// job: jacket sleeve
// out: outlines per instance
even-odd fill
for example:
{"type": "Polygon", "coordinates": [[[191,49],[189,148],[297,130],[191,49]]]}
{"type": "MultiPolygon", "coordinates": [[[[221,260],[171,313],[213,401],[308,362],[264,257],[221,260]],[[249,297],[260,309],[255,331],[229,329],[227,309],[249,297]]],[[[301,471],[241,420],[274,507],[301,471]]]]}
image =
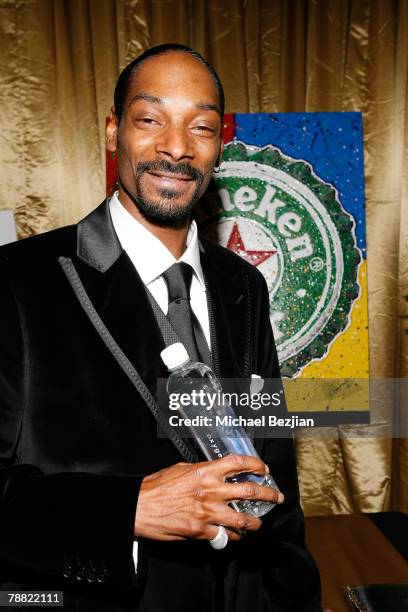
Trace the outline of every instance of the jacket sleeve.
{"type": "MultiPolygon", "coordinates": [[[[305,544],[304,529],[304,517],[301,509],[293,438],[289,430],[285,437],[264,437],[262,458],[269,467],[271,473],[285,497],[283,502],[262,518],[263,524],[259,534],[263,540],[264,582],[269,598],[278,609],[287,612],[321,612],[321,592],[319,571],[305,544]]],[[[282,385],[280,378],[279,364],[269,316],[269,297],[266,283],[262,277],[261,286],[258,292],[262,297],[259,306],[258,353],[258,370],[265,379],[274,379],[273,390],[282,385]]],[[[284,400],[279,408],[280,416],[286,415],[286,406],[284,400]]]]}
{"type": "Polygon", "coordinates": [[[25,463],[18,451],[24,413],[26,375],[25,371],[24,330],[21,326],[17,306],[11,289],[3,276],[0,303],[0,561],[3,567],[12,568],[16,575],[33,572],[37,575],[77,584],[102,583],[108,586],[134,586],[137,582],[132,555],[134,520],[139,489],[143,475],[100,475],[88,473],[68,473],[44,474],[38,466],[25,463]]]}

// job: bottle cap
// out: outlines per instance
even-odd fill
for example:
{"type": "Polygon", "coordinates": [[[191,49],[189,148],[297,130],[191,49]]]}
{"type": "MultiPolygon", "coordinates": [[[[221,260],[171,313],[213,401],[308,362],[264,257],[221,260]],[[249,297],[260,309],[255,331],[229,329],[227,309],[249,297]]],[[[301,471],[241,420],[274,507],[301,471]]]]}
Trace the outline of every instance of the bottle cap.
{"type": "Polygon", "coordinates": [[[165,348],[160,354],[163,361],[167,368],[171,370],[180,366],[190,360],[189,356],[183,344],[179,342],[177,342],[165,348]]]}

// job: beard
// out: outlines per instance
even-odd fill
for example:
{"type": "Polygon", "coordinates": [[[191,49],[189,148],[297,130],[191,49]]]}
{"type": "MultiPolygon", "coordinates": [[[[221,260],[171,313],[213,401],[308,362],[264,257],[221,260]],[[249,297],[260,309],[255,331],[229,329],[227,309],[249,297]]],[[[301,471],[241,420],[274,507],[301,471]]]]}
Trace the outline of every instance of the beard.
{"type": "Polygon", "coordinates": [[[133,202],[140,212],[149,222],[162,227],[175,227],[183,225],[188,219],[194,206],[199,199],[204,178],[203,174],[188,164],[184,162],[177,164],[172,164],[166,160],[161,160],[152,162],[140,162],[136,165],[134,175],[135,191],[131,191],[124,184],[119,175],[119,181],[122,187],[128,196],[133,202]],[[180,197],[180,192],[175,190],[160,190],[155,200],[146,194],[142,184],[142,177],[145,172],[153,172],[171,174],[175,176],[180,175],[195,181],[196,185],[193,193],[186,202],[177,205],[174,201],[180,197]]]}

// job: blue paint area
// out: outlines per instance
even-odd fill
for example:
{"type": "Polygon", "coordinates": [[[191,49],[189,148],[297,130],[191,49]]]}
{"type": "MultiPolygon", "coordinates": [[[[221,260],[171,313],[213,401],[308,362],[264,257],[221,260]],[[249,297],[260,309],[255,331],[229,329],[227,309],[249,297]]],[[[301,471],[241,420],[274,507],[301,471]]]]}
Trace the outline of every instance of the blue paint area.
{"type": "Polygon", "coordinates": [[[250,145],[263,146],[271,144],[277,147],[285,154],[295,159],[303,159],[311,164],[316,175],[336,188],[343,208],[353,215],[356,223],[356,235],[358,245],[366,259],[366,250],[363,140],[362,114],[357,112],[324,112],[318,113],[235,114],[235,137],[250,145]]]}

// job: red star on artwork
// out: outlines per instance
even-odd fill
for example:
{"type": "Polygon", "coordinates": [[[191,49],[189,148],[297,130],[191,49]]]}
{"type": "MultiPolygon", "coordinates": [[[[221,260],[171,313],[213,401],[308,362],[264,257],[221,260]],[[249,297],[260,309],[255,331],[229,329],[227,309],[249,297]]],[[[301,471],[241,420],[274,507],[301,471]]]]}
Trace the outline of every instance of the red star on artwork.
{"type": "Polygon", "coordinates": [[[257,266],[277,252],[277,249],[267,250],[247,250],[243,242],[237,223],[235,221],[226,247],[240,256],[245,260],[255,266],[257,266]]]}

